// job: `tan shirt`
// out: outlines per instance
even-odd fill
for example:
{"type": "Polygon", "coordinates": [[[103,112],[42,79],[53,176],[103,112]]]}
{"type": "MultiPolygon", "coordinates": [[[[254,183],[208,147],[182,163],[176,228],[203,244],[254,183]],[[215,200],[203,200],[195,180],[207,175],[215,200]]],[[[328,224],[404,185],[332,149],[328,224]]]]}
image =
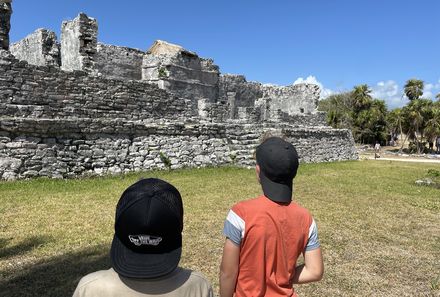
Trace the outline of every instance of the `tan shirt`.
{"type": "Polygon", "coordinates": [[[213,297],[213,293],[212,288],[209,282],[202,274],[186,269],[178,268],[170,274],[157,279],[139,279],[127,278],[120,276],[112,269],[98,271],[84,276],[80,281],[72,297],[110,297],[114,296],[135,297],[146,297],[151,296],[158,297],[162,296],[173,297],[213,297]]]}

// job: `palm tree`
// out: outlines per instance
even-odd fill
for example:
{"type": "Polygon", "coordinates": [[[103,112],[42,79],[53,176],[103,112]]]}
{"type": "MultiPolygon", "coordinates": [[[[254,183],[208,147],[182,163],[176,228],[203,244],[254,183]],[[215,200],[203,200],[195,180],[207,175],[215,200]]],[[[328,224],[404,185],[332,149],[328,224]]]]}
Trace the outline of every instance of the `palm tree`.
{"type": "Polygon", "coordinates": [[[400,152],[402,151],[404,143],[404,141],[402,141],[403,135],[403,133],[402,124],[404,120],[403,113],[401,108],[396,108],[388,113],[387,116],[387,123],[391,132],[393,138],[393,136],[398,133],[397,132],[400,134],[401,142],[401,147],[399,151],[400,152]]]}
{"type": "Polygon", "coordinates": [[[361,84],[363,85],[358,85],[354,87],[352,93],[354,109],[356,113],[361,111],[362,110],[367,109],[371,106],[372,100],[371,91],[372,93],[372,91],[367,84],[361,84]]]}
{"type": "Polygon", "coordinates": [[[415,78],[407,81],[404,87],[404,92],[410,101],[412,101],[419,98],[423,95],[424,82],[422,80],[416,79],[415,78]]]}
{"type": "Polygon", "coordinates": [[[372,102],[371,106],[370,111],[372,115],[371,128],[373,130],[374,134],[375,141],[386,141],[386,129],[387,121],[386,123],[387,107],[384,100],[374,99],[372,102]]]}
{"type": "Polygon", "coordinates": [[[433,107],[431,111],[431,118],[426,122],[425,135],[429,142],[435,142],[435,141],[440,135],[440,104],[438,104],[438,107],[433,107]]]}
{"type": "Polygon", "coordinates": [[[319,101],[318,108],[319,111],[323,111],[327,113],[327,123],[331,126],[335,128],[341,128],[352,129],[352,114],[351,116],[352,108],[352,103],[351,92],[347,92],[345,93],[335,94],[331,95],[327,98],[319,101]]]}
{"type": "Polygon", "coordinates": [[[404,109],[405,122],[404,125],[404,130],[410,140],[414,141],[417,145],[417,153],[419,153],[418,137],[417,136],[419,132],[419,126],[420,126],[423,119],[419,111],[413,107],[407,106],[405,106],[404,109]]]}
{"type": "Polygon", "coordinates": [[[412,101],[406,106],[402,109],[404,118],[403,126],[404,132],[406,132],[409,138],[409,139],[413,140],[416,145],[417,149],[417,153],[420,153],[422,147],[421,143],[424,138],[424,132],[427,122],[431,117],[433,102],[428,99],[417,99],[412,101]],[[420,141],[418,140],[420,135],[420,141]]]}
{"type": "Polygon", "coordinates": [[[375,99],[371,101],[371,105],[369,109],[364,109],[359,112],[354,119],[353,136],[357,142],[362,143],[373,143],[376,141],[382,142],[386,140],[386,117],[387,109],[384,101],[375,99]]]}

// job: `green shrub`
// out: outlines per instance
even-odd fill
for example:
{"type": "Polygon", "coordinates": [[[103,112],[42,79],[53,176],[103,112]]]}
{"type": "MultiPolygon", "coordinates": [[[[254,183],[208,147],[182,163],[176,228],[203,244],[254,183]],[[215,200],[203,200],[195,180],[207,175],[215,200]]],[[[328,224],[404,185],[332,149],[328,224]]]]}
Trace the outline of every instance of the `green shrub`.
{"type": "Polygon", "coordinates": [[[167,71],[165,67],[160,67],[158,71],[158,74],[160,78],[164,78],[168,77],[168,75],[167,71]]]}
{"type": "Polygon", "coordinates": [[[230,154],[229,156],[232,162],[232,164],[235,164],[236,162],[236,158],[237,158],[236,154],[230,154]]]}
{"type": "Polygon", "coordinates": [[[168,169],[171,169],[171,161],[167,155],[165,153],[161,152],[159,154],[161,160],[168,169]]]}
{"type": "Polygon", "coordinates": [[[428,175],[432,177],[440,177],[440,170],[430,169],[428,171],[428,175]]]}

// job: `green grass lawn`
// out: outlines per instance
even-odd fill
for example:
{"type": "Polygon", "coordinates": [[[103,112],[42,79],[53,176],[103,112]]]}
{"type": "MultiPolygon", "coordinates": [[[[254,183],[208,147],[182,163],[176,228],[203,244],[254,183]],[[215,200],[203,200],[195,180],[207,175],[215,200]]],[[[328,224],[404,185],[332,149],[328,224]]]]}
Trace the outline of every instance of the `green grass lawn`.
{"type": "MultiPolygon", "coordinates": [[[[90,272],[109,267],[108,253],[113,232],[115,206],[123,190],[141,177],[159,177],[175,185],[183,196],[185,212],[184,243],[181,266],[201,271],[210,279],[216,292],[218,291],[218,271],[224,239],[222,235],[223,222],[228,210],[235,202],[260,195],[260,189],[253,170],[234,168],[206,168],[208,169],[150,172],[113,177],[73,180],[55,180],[45,179],[0,183],[0,296],[70,296],[82,276],[90,272]]],[[[396,162],[359,161],[301,165],[295,184],[295,200],[311,211],[317,221],[325,264],[325,275],[321,282],[296,287],[300,296],[440,296],[440,189],[416,186],[415,180],[426,176],[429,169],[440,170],[440,165],[396,162]]]]}

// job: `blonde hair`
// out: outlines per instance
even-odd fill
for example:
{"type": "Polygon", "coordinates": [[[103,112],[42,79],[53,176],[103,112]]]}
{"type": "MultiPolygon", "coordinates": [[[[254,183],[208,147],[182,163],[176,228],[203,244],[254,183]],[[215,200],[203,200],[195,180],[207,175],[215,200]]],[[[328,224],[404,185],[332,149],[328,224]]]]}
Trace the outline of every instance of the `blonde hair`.
{"type": "Polygon", "coordinates": [[[260,139],[259,143],[261,144],[262,143],[268,139],[272,137],[278,137],[284,140],[287,140],[285,135],[280,131],[275,131],[271,130],[273,131],[266,131],[261,135],[259,139],[260,139]]]}
{"type": "MultiPolygon", "coordinates": [[[[282,131],[264,131],[259,138],[259,144],[261,144],[271,137],[278,137],[284,140],[287,140],[285,135],[280,132],[282,131]]],[[[253,154],[253,159],[256,160],[256,149],[255,147],[253,154]]]]}

